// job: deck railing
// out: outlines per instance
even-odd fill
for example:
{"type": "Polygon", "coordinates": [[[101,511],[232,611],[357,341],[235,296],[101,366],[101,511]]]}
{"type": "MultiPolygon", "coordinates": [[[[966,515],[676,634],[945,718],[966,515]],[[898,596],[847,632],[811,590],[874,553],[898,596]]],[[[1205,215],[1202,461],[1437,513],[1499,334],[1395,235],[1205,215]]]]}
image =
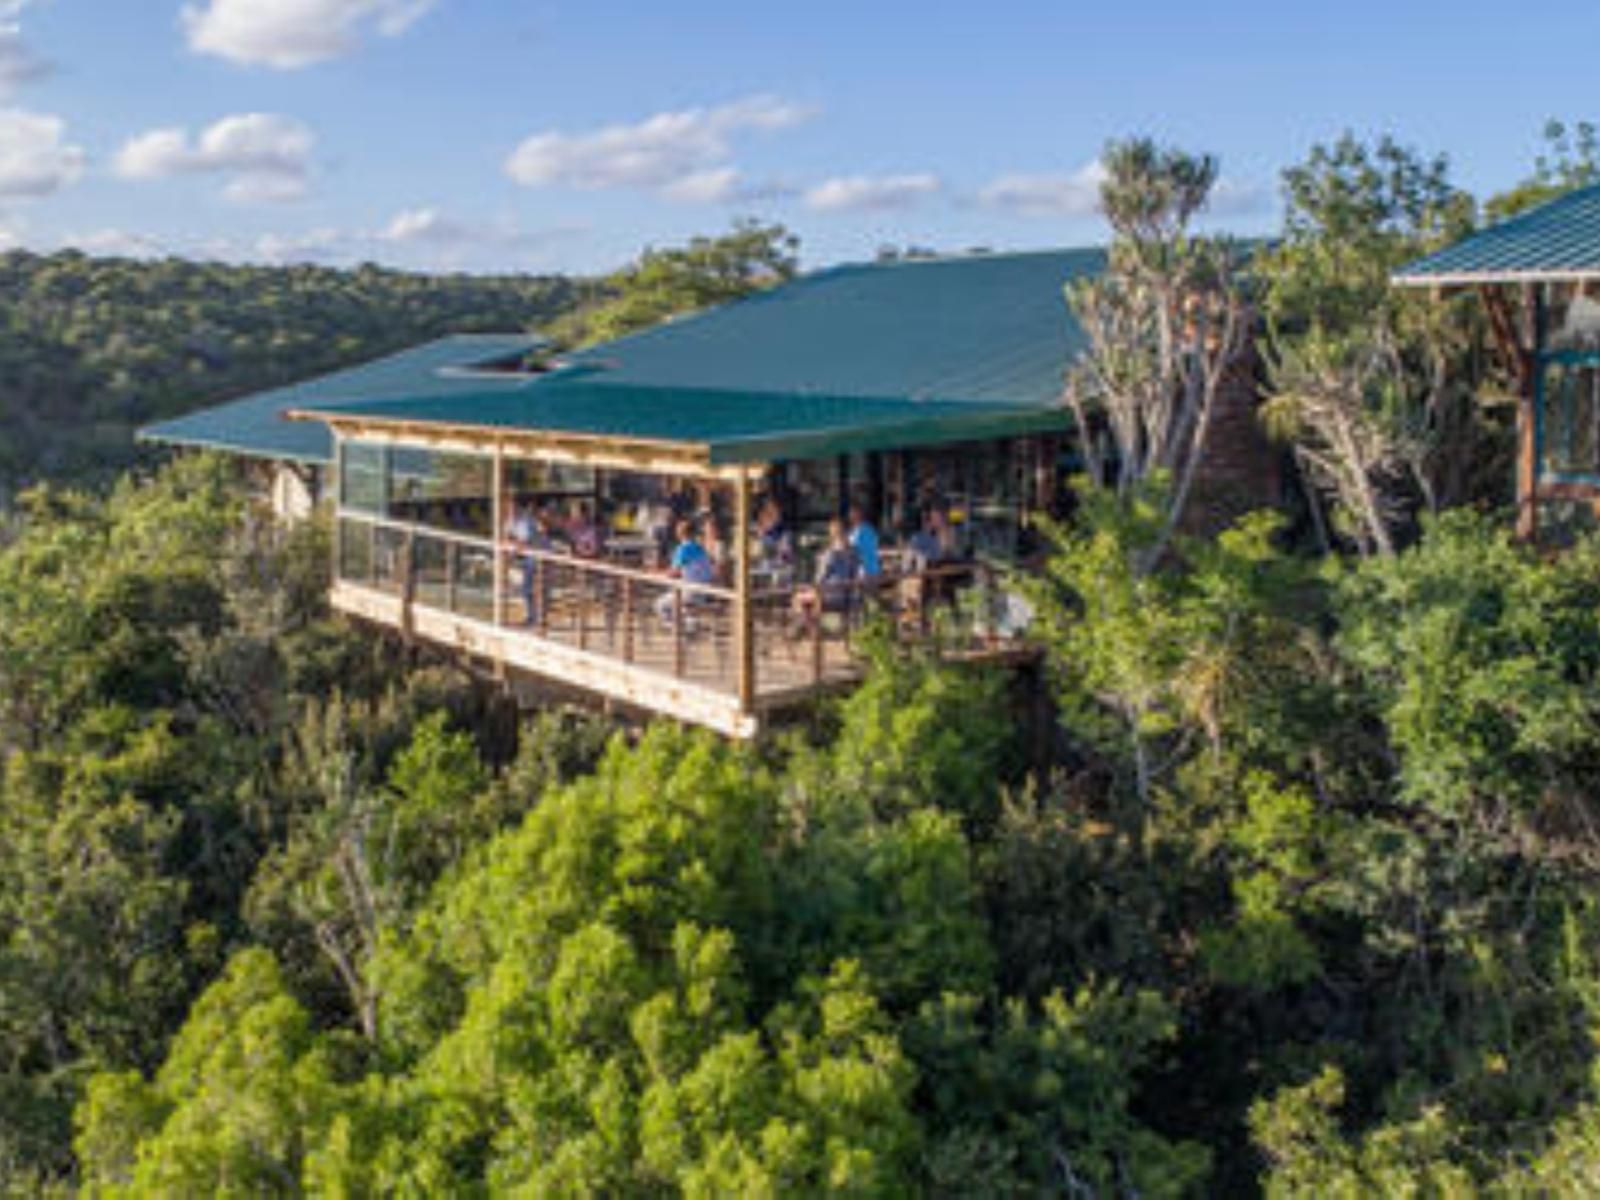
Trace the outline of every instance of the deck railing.
{"type": "Polygon", "coordinates": [[[1003,593],[995,572],[978,563],[955,563],[851,585],[842,590],[815,620],[798,613],[795,596],[811,589],[778,572],[755,570],[745,605],[732,585],[692,583],[627,563],[544,550],[357,513],[340,512],[337,543],[338,578],[401,598],[402,625],[412,604],[490,624],[508,635],[533,637],[761,704],[853,678],[859,670],[855,641],[867,620],[880,616],[897,637],[919,640],[936,632],[959,650],[992,645],[1008,630],[991,618],[1003,593]]]}

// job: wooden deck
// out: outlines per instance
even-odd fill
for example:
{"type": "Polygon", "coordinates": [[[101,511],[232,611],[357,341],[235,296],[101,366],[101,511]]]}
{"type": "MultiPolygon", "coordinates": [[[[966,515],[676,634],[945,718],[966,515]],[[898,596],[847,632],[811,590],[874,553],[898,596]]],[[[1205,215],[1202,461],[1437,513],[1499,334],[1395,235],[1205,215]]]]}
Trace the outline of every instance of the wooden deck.
{"type": "Polygon", "coordinates": [[[716,613],[693,612],[681,631],[660,619],[649,603],[626,616],[596,604],[588,611],[577,596],[550,595],[544,621],[533,627],[493,624],[493,596],[455,593],[453,612],[442,595],[420,586],[408,614],[399,594],[342,580],[335,583],[330,600],[335,609],[443,646],[522,670],[632,706],[708,726],[731,736],[745,738],[758,732],[763,715],[859,679],[861,665],[851,649],[847,630],[835,618],[824,624],[819,638],[789,639],[783,610],[757,610],[754,622],[754,711],[742,711],[738,694],[737,656],[731,624],[716,613]]]}

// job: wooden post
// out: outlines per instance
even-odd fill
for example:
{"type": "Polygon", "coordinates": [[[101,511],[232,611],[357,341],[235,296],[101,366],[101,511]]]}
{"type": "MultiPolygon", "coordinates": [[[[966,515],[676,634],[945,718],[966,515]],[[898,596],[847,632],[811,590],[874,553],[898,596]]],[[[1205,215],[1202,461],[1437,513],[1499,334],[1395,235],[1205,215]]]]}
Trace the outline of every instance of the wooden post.
{"type": "Polygon", "coordinates": [[[675,592],[673,609],[674,645],[674,672],[677,678],[684,677],[686,664],[685,643],[685,626],[687,619],[687,605],[681,585],[674,583],[675,592]]]}
{"type": "Polygon", "coordinates": [[[634,580],[631,574],[623,577],[622,615],[623,631],[623,663],[632,663],[634,655],[634,580]]]}
{"type": "Polygon", "coordinates": [[[735,568],[734,631],[737,689],[740,711],[745,714],[753,711],[756,688],[754,643],[751,601],[751,540],[750,479],[747,471],[742,471],[735,487],[735,568]]]}
{"type": "Polygon", "coordinates": [[[575,578],[579,591],[578,618],[578,644],[580,649],[587,649],[590,613],[591,593],[593,582],[588,571],[579,565],[574,565],[575,578]]]}
{"type": "Polygon", "coordinates": [[[1539,427],[1542,416],[1540,411],[1545,314],[1544,288],[1537,284],[1529,284],[1524,287],[1524,306],[1529,329],[1528,348],[1524,352],[1517,412],[1517,472],[1516,489],[1517,513],[1516,534],[1522,540],[1533,543],[1538,537],[1538,519],[1539,427]]]}
{"type": "Polygon", "coordinates": [[[538,632],[541,637],[547,637],[549,632],[550,586],[550,575],[553,562],[541,548],[529,552],[526,556],[526,561],[531,563],[534,574],[534,585],[532,590],[538,610],[537,625],[538,632]]]}
{"type": "Polygon", "coordinates": [[[817,606],[812,618],[811,634],[812,640],[812,681],[814,685],[821,681],[823,670],[823,646],[822,629],[825,613],[820,587],[817,596],[817,606]]]}
{"type": "Polygon", "coordinates": [[[506,558],[502,543],[505,525],[504,490],[504,454],[503,445],[497,441],[494,448],[491,506],[492,580],[492,622],[497,629],[505,625],[506,558]]]}

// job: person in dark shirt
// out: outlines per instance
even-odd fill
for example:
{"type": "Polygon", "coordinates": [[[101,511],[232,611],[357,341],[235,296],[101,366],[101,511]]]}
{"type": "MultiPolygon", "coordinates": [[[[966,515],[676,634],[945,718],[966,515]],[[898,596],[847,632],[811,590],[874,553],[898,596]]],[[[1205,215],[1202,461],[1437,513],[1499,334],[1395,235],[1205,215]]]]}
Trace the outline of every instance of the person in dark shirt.
{"type": "Polygon", "coordinates": [[[814,585],[798,590],[794,595],[792,612],[795,619],[790,631],[795,637],[814,631],[822,613],[826,611],[847,612],[861,572],[860,559],[851,543],[842,520],[835,518],[829,523],[829,543],[818,560],[814,585]]]}

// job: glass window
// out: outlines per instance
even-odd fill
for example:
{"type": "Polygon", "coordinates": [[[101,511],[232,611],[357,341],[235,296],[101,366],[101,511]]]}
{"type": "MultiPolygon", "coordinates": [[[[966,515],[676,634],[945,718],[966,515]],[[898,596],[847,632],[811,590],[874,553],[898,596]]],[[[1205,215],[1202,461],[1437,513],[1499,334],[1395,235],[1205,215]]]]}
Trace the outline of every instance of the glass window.
{"type": "Polygon", "coordinates": [[[339,578],[354,582],[367,583],[371,581],[374,567],[372,526],[366,522],[342,519],[338,523],[338,544],[337,565],[339,578]]]}
{"type": "Polygon", "coordinates": [[[1556,474],[1593,476],[1600,475],[1600,366],[1590,365],[1577,366],[1557,365],[1547,369],[1545,378],[1543,416],[1543,469],[1556,474]]]}
{"type": "Polygon", "coordinates": [[[491,461],[485,456],[435,451],[423,448],[396,446],[389,451],[388,494],[388,515],[394,520],[412,522],[451,532],[488,537],[491,520],[491,461]]]}
{"type": "Polygon", "coordinates": [[[368,443],[341,441],[340,446],[339,471],[340,503],[344,508],[380,515],[385,511],[385,447],[368,443]]]}

